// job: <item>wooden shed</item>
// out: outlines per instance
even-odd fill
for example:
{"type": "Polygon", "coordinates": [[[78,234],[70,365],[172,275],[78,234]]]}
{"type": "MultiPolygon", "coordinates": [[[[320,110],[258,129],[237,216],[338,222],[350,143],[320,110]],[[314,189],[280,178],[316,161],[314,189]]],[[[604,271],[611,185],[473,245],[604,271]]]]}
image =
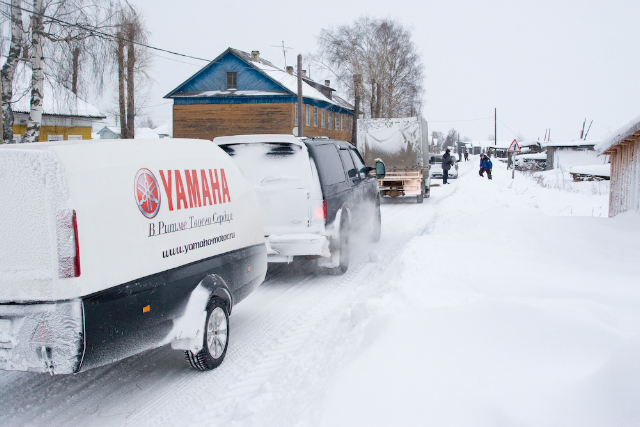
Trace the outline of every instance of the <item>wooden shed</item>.
{"type": "Polygon", "coordinates": [[[609,204],[609,216],[612,217],[622,212],[633,211],[640,213],[640,127],[640,117],[637,117],[604,140],[595,147],[599,155],[608,155],[611,161],[610,199],[609,204]]]}
{"type": "MultiPolygon", "coordinates": [[[[216,137],[246,134],[291,134],[297,125],[297,78],[291,66],[284,70],[261,57],[257,50],[250,54],[233,48],[229,48],[214,60],[164,97],[173,100],[173,135],[177,138],[197,138],[211,140],[216,137]]],[[[303,73],[303,104],[304,136],[325,136],[351,142],[354,107],[337,95],[327,79],[322,83],[313,81],[303,73]]]]}

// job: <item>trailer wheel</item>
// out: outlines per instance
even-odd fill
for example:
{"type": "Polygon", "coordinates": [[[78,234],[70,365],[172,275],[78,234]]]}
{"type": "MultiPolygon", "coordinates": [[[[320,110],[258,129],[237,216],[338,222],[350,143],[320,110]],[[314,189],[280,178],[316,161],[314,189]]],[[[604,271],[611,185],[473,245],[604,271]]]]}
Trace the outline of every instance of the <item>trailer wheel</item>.
{"type": "Polygon", "coordinates": [[[207,316],[205,322],[205,327],[202,350],[195,354],[189,350],[185,351],[185,357],[189,364],[195,369],[202,371],[210,370],[214,369],[221,364],[226,354],[229,338],[229,321],[228,310],[223,301],[216,297],[211,300],[207,308],[207,316]]]}

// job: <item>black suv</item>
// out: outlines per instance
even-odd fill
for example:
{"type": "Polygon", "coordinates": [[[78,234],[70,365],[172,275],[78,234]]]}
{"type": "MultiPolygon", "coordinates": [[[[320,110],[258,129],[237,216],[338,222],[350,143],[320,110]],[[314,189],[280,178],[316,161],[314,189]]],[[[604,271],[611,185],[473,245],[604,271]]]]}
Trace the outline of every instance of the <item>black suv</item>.
{"type": "Polygon", "coordinates": [[[347,270],[349,262],[349,238],[358,228],[367,234],[371,241],[378,242],[381,230],[380,199],[376,178],[385,177],[384,164],[380,162],[375,168],[365,166],[362,157],[355,147],[347,142],[325,138],[296,138],[290,135],[247,135],[241,136],[215,138],[215,142],[233,158],[253,185],[261,205],[264,230],[269,262],[291,262],[294,257],[317,258],[319,266],[328,268],[333,273],[341,274],[347,270]]]}

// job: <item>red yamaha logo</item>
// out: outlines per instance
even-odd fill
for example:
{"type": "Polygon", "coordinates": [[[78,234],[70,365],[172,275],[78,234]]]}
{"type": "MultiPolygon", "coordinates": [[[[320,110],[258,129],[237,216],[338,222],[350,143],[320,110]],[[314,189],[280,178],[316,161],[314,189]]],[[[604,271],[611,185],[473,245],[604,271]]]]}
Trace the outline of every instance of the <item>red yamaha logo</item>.
{"type": "Polygon", "coordinates": [[[137,204],[142,214],[148,218],[152,218],[156,216],[160,207],[160,194],[158,182],[153,174],[150,170],[143,168],[137,172],[134,183],[134,192],[137,204]]]}

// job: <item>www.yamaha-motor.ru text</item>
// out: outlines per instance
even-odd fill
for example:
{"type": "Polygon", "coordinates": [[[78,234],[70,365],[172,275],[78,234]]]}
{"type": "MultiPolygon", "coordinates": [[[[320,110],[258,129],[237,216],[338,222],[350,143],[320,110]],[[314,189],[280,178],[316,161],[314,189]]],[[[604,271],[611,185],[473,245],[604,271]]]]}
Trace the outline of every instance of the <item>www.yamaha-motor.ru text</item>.
{"type": "Polygon", "coordinates": [[[233,233],[226,234],[216,237],[209,239],[204,239],[200,241],[193,243],[184,245],[171,249],[163,251],[163,258],[165,258],[179,254],[187,254],[189,251],[209,246],[218,243],[231,239],[235,238],[235,232],[231,232],[233,233]]]}

